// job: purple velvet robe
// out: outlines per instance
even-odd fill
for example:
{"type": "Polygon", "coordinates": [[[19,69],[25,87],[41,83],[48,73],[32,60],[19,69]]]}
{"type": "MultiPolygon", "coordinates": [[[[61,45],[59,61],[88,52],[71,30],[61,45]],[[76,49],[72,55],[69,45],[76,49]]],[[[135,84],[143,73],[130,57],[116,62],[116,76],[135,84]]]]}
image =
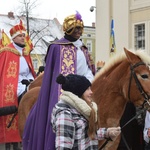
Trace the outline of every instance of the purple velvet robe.
{"type": "MultiPolygon", "coordinates": [[[[51,113],[54,106],[58,101],[61,90],[61,89],[60,85],[56,83],[56,79],[59,74],[61,73],[65,75],[71,73],[75,74],[76,72],[77,58],[76,51],[77,51],[76,47],[72,45],[69,41],[63,38],[54,43],[49,46],[48,51],[46,58],[46,67],[45,67],[43,80],[40,93],[37,101],[31,110],[27,119],[23,135],[23,149],[26,150],[55,150],[55,135],[52,130],[51,121],[51,113]]],[[[83,51],[86,57],[89,67],[92,71],[94,74],[95,70],[95,67],[91,60],[91,59],[87,51],[86,47],[83,47],[83,51]]]]}

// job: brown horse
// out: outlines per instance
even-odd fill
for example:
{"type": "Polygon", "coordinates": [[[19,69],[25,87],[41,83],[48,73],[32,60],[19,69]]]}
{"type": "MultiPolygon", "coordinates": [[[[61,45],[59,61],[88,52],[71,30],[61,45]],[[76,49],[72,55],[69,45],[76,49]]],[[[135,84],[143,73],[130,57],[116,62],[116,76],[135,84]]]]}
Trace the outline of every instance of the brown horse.
{"type": "MultiPolygon", "coordinates": [[[[94,94],[94,99],[97,104],[98,104],[99,112],[99,116],[100,122],[99,126],[102,127],[106,127],[119,126],[119,123],[127,102],[131,102],[136,106],[142,106],[145,100],[147,100],[148,101],[150,93],[150,71],[148,65],[149,63],[150,65],[150,58],[146,54],[142,53],[138,50],[136,54],[134,54],[130,52],[125,49],[125,54],[120,55],[113,58],[102,68],[100,72],[97,73],[94,80],[92,85],[92,89],[94,94]]],[[[108,142],[108,143],[105,147],[106,150],[116,150],[118,146],[120,140],[119,136],[118,139],[113,142],[108,142]]],[[[101,147],[104,142],[105,141],[100,141],[100,145],[101,147]]]]}
{"type": "MultiPolygon", "coordinates": [[[[106,127],[119,126],[119,122],[121,117],[123,113],[127,102],[131,101],[136,106],[142,106],[145,101],[148,101],[150,93],[150,71],[148,65],[149,63],[150,65],[150,57],[149,57],[145,54],[140,52],[135,54],[125,49],[125,53],[115,57],[115,56],[107,63],[105,65],[96,75],[94,80],[92,84],[93,96],[93,98],[98,105],[99,111],[99,116],[100,122],[99,127],[106,127]],[[140,91],[139,88],[139,84],[140,86],[140,91]]],[[[19,111],[19,126],[21,137],[23,132],[24,124],[31,108],[35,102],[37,98],[33,100],[31,100],[31,95],[29,96],[30,100],[25,98],[25,94],[24,96],[20,102],[19,111]],[[28,108],[25,108],[26,104],[28,108]]],[[[116,150],[118,146],[120,140],[119,136],[115,141],[111,142],[110,142],[105,146],[105,150],[116,150]]],[[[26,94],[31,94],[31,90],[29,90],[26,94]]],[[[100,141],[100,147],[104,142],[103,140],[101,143],[100,141]]],[[[36,80],[32,82],[36,82],[36,80]]],[[[36,95],[37,96],[38,92],[36,95]]]]}
{"type": "Polygon", "coordinates": [[[30,111],[32,107],[36,101],[39,93],[42,82],[43,77],[44,73],[41,73],[34,81],[30,83],[28,90],[28,92],[24,94],[24,95],[21,100],[18,108],[18,126],[20,134],[21,138],[22,136],[24,127],[25,123],[25,122],[30,111]]]}

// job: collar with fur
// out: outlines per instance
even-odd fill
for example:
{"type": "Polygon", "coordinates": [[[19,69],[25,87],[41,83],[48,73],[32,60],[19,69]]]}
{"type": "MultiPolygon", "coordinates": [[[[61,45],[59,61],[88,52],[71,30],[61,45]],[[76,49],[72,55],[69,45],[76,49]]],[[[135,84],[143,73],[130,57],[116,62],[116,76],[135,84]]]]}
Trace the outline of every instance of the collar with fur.
{"type": "MultiPolygon", "coordinates": [[[[85,101],[74,94],[70,92],[66,91],[63,91],[61,96],[60,97],[61,100],[68,103],[72,106],[78,110],[78,112],[80,112],[85,118],[89,119],[90,113],[91,113],[91,109],[90,107],[85,101]]],[[[95,116],[96,114],[95,119],[96,117],[95,123],[97,120],[97,104],[95,102],[91,102],[91,106],[92,106],[95,112],[95,116]]]]}

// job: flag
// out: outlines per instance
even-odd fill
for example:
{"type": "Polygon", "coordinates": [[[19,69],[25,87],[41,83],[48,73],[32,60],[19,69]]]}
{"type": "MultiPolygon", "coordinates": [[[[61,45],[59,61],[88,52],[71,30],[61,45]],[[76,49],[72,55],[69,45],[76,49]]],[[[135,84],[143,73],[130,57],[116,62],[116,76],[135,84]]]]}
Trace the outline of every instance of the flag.
{"type": "MultiPolygon", "coordinates": [[[[33,49],[33,45],[31,40],[30,37],[26,31],[25,44],[26,46],[25,47],[28,52],[32,51],[33,49]]],[[[20,18],[20,25],[24,26],[22,20],[20,18]]]]}
{"type": "Polygon", "coordinates": [[[1,28],[0,31],[0,50],[2,47],[2,37],[1,28]]]}
{"type": "Polygon", "coordinates": [[[1,33],[0,46],[0,48],[4,47],[11,43],[11,41],[7,34],[3,31],[5,30],[2,30],[1,33]]]}
{"type": "Polygon", "coordinates": [[[111,25],[110,38],[110,55],[112,55],[116,53],[116,47],[115,40],[114,27],[114,21],[112,18],[111,25]]]}

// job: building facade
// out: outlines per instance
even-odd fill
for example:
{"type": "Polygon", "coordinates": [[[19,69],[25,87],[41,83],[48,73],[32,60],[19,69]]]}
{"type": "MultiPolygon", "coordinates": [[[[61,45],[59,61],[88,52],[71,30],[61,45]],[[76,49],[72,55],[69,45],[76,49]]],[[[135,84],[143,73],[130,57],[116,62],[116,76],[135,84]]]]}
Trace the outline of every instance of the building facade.
{"type": "Polygon", "coordinates": [[[92,26],[86,26],[84,27],[84,31],[81,38],[83,42],[87,47],[89,52],[92,56],[95,63],[95,25],[93,22],[92,26]]]}
{"type": "Polygon", "coordinates": [[[111,21],[113,18],[114,22],[114,31],[115,35],[116,53],[119,53],[123,51],[124,47],[131,50],[136,50],[140,49],[146,51],[149,55],[150,53],[150,0],[124,0],[126,1],[118,0],[96,0],[96,61],[99,60],[107,61],[110,57],[110,41],[111,21]]]}

